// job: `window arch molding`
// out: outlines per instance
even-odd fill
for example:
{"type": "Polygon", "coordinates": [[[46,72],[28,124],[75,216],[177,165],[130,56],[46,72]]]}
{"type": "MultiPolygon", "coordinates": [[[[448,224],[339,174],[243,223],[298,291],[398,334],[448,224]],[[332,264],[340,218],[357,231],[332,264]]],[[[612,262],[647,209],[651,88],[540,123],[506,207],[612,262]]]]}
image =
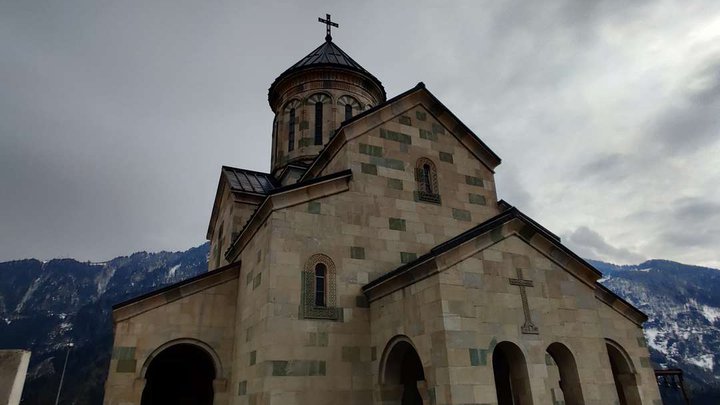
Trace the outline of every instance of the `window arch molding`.
{"type": "Polygon", "coordinates": [[[283,119],[287,127],[287,149],[289,153],[295,149],[295,142],[296,128],[298,121],[299,110],[302,103],[297,99],[292,99],[286,103],[284,108],[283,119]]]}
{"type": "Polygon", "coordinates": [[[344,96],[339,97],[337,103],[339,106],[343,107],[343,121],[350,119],[351,117],[360,112],[363,111],[362,106],[358,100],[353,97],[346,95],[342,95],[344,96]]]}
{"type": "Polygon", "coordinates": [[[436,167],[433,161],[426,157],[422,157],[416,161],[415,174],[417,188],[416,195],[418,200],[438,204],[442,203],[439,191],[439,187],[436,167]]]}
{"type": "Polygon", "coordinates": [[[331,258],[324,254],[313,254],[306,262],[302,272],[302,278],[301,317],[305,319],[318,319],[339,320],[341,311],[336,305],[337,296],[336,289],[336,267],[331,258]],[[319,283],[322,283],[323,290],[321,299],[319,299],[319,283]]]}

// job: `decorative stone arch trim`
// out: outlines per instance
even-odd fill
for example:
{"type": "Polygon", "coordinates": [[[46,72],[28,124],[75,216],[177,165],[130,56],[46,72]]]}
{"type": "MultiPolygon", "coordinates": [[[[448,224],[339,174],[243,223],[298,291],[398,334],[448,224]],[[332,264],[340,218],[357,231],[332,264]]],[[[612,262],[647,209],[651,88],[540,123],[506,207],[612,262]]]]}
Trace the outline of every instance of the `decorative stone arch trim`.
{"type": "Polygon", "coordinates": [[[146,358],[140,371],[139,378],[144,379],[146,378],[146,373],[153,359],[164,350],[170,347],[180,344],[188,344],[196,346],[205,351],[211,359],[215,368],[216,375],[216,379],[220,379],[225,376],[220,358],[212,347],[206,343],[200,340],[192,338],[180,338],[169,341],[161,345],[157,348],[146,358]]]}
{"type": "Polygon", "coordinates": [[[287,113],[292,109],[295,108],[297,111],[302,104],[300,100],[298,99],[290,99],[285,105],[283,109],[284,112],[287,113]]]}
{"type": "Polygon", "coordinates": [[[313,105],[318,102],[322,102],[324,104],[331,104],[332,102],[332,97],[330,94],[322,92],[318,92],[316,93],[311,94],[313,95],[308,96],[305,102],[308,105],[313,105]]]}
{"type": "Polygon", "coordinates": [[[351,105],[353,109],[357,109],[359,112],[362,108],[362,106],[359,101],[355,98],[351,96],[346,95],[342,95],[344,96],[339,97],[337,103],[338,105],[343,106],[347,104],[351,105]]]}
{"type": "Polygon", "coordinates": [[[415,382],[416,380],[415,393],[424,405],[433,403],[431,391],[429,387],[423,364],[417,349],[410,338],[404,335],[397,335],[389,340],[383,351],[379,365],[378,394],[381,399],[383,404],[393,405],[401,403],[401,400],[407,391],[408,386],[402,382],[407,377],[412,377],[415,382]],[[412,369],[405,369],[403,364],[408,360],[408,356],[416,357],[410,362],[415,362],[417,368],[413,371],[412,369]],[[407,371],[412,374],[406,375],[407,371]]]}
{"type": "Polygon", "coordinates": [[[302,280],[300,317],[303,319],[317,319],[340,320],[341,308],[336,307],[337,296],[336,289],[336,267],[331,258],[323,254],[313,254],[306,262],[301,275],[302,280]],[[318,264],[324,265],[325,269],[325,306],[320,306],[316,305],[315,297],[316,291],[316,269],[318,264]]]}
{"type": "Polygon", "coordinates": [[[440,197],[436,166],[433,161],[426,157],[422,157],[417,160],[415,168],[415,176],[417,189],[416,194],[416,200],[423,201],[437,204],[441,204],[441,197],[440,197]]]}
{"type": "Polygon", "coordinates": [[[417,354],[417,348],[409,337],[405,335],[396,335],[388,341],[383,351],[380,359],[379,370],[378,382],[380,385],[384,385],[388,382],[386,380],[387,368],[387,364],[390,354],[393,353],[393,349],[399,344],[403,344],[404,343],[409,344],[412,348],[417,354]]]}

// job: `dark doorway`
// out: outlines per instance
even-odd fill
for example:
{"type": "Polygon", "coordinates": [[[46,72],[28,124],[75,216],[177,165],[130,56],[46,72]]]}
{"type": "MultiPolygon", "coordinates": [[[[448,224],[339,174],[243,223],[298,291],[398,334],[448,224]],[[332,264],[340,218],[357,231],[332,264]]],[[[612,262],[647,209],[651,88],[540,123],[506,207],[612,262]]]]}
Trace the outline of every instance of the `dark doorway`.
{"type": "Polygon", "coordinates": [[[497,344],[493,352],[493,370],[494,374],[498,405],[532,405],[532,399],[528,374],[525,359],[523,354],[519,347],[510,342],[502,342],[497,344]]]}
{"type": "Polygon", "coordinates": [[[408,341],[400,341],[393,345],[390,352],[386,358],[384,376],[384,399],[383,403],[391,404],[410,405],[423,405],[422,396],[418,387],[418,383],[424,381],[425,379],[422,363],[414,347],[408,341]]]}
{"type": "Polygon", "coordinates": [[[629,358],[622,347],[616,343],[606,339],[606,345],[614,381],[620,405],[640,405],[641,402],[637,386],[636,377],[629,358]]]}
{"type": "MultiPolygon", "coordinates": [[[[584,405],[584,401],[577,367],[574,357],[568,348],[561,343],[555,342],[548,346],[547,352],[551,357],[554,364],[548,365],[548,368],[556,367],[559,378],[558,384],[562,392],[565,404],[570,405],[584,405]]],[[[548,370],[550,375],[557,375],[549,372],[552,370],[548,370]]]]}
{"type": "Polygon", "coordinates": [[[161,351],[151,362],[146,373],[146,384],[141,401],[141,405],[164,405],[168,404],[185,405],[213,405],[213,388],[212,383],[215,378],[215,370],[212,360],[206,351],[197,346],[190,344],[178,344],[161,351]]]}

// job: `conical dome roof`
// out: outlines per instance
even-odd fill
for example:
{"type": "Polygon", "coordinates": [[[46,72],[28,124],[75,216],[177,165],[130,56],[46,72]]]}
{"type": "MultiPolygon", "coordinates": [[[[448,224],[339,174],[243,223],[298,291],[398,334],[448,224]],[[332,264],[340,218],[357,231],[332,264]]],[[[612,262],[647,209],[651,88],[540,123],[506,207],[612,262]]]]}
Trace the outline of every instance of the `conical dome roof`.
{"type": "Polygon", "coordinates": [[[324,67],[345,69],[357,72],[373,82],[383,93],[383,98],[385,98],[385,92],[381,82],[374,76],[353,59],[337,45],[333,42],[331,38],[327,36],[326,41],[289,68],[276,78],[270,87],[269,91],[269,95],[273,94],[273,90],[280,81],[293,74],[302,71],[324,67]]]}

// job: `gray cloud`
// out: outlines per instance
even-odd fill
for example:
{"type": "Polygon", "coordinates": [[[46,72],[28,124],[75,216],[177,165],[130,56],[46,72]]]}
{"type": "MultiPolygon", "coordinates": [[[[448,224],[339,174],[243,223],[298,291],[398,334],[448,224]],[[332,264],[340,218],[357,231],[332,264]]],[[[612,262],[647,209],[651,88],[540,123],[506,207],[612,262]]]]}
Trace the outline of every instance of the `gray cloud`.
{"type": "Polygon", "coordinates": [[[565,243],[578,254],[585,258],[624,263],[639,263],[647,258],[643,255],[633,252],[626,248],[619,248],[610,244],[598,233],[585,226],[581,226],[564,237],[565,243]]]}

